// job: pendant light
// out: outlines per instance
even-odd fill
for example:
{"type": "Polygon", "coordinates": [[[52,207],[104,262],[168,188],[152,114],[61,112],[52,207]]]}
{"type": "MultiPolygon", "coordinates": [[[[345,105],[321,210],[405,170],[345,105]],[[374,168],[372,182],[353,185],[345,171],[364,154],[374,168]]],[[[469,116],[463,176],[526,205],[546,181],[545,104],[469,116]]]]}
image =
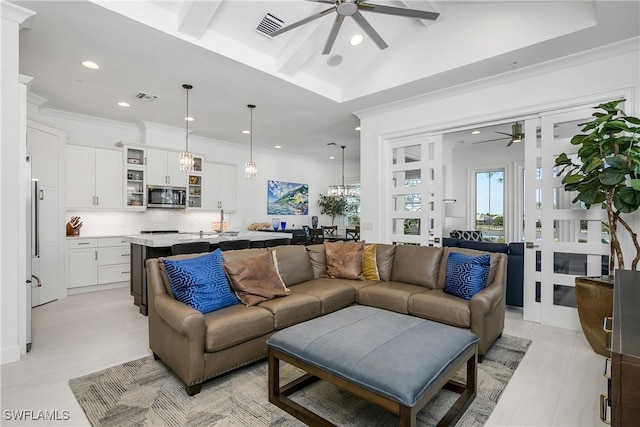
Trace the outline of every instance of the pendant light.
{"type": "MultiPolygon", "coordinates": [[[[339,196],[343,197],[349,195],[347,194],[351,192],[351,188],[350,188],[344,184],[344,155],[345,145],[341,145],[340,147],[342,150],[342,177],[341,184],[329,186],[328,191],[328,195],[333,196],[339,196]]],[[[330,143],[327,145],[333,145],[337,146],[337,143],[330,143]]]]}
{"type": "Polygon", "coordinates": [[[185,118],[186,128],[186,150],[180,153],[180,170],[185,172],[189,172],[193,171],[194,167],[194,157],[193,153],[189,152],[189,122],[194,120],[189,115],[189,90],[193,88],[193,86],[188,84],[183,84],[182,86],[186,91],[186,114],[185,118]]]}
{"type": "Polygon", "coordinates": [[[253,121],[253,110],[257,107],[252,104],[246,105],[250,110],[250,161],[245,163],[245,179],[256,179],[257,175],[257,168],[256,164],[253,160],[252,156],[253,148],[253,142],[252,144],[253,136],[253,127],[252,129],[253,121]]]}

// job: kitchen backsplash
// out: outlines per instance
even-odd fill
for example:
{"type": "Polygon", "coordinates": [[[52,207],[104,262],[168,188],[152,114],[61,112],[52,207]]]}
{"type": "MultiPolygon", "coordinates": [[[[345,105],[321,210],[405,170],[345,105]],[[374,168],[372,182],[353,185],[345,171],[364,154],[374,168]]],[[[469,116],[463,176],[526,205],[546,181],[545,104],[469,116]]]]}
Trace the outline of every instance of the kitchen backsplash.
{"type": "MultiPolygon", "coordinates": [[[[80,236],[119,235],[137,234],[142,230],[165,230],[176,229],[180,231],[212,231],[212,222],[220,220],[220,212],[197,212],[185,210],[153,209],[149,209],[143,212],[101,211],[66,211],[66,222],[75,216],[81,216],[83,224],[80,236]]],[[[229,222],[229,229],[234,229],[233,214],[225,212],[225,222],[229,222]]]]}

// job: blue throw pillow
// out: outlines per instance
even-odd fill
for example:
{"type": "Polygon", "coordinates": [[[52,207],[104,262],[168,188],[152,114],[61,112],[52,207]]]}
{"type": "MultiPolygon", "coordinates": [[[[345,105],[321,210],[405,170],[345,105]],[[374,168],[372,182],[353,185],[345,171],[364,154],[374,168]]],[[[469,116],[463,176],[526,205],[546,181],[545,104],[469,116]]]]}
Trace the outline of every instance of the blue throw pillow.
{"type": "Polygon", "coordinates": [[[237,297],[231,288],[227,277],[222,266],[223,257],[219,249],[211,253],[199,257],[181,260],[163,260],[167,275],[176,299],[181,302],[205,314],[222,308],[240,303],[237,297]]]}
{"type": "Polygon", "coordinates": [[[444,292],[462,298],[469,300],[477,293],[486,287],[489,274],[490,264],[490,255],[487,254],[475,257],[460,253],[450,252],[447,260],[446,277],[444,292]]]}

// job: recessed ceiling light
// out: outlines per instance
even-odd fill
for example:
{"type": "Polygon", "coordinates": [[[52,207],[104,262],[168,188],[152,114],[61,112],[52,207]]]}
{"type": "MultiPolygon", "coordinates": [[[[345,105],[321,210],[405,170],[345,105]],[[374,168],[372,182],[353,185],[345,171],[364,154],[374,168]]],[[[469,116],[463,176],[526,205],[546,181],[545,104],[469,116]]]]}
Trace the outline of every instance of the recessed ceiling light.
{"type": "Polygon", "coordinates": [[[194,118],[190,116],[188,116],[184,118],[185,121],[189,121],[190,122],[194,121],[194,118]]]}
{"type": "Polygon", "coordinates": [[[90,61],[86,60],[88,61],[83,61],[82,64],[85,67],[89,69],[96,70],[100,68],[100,66],[96,63],[92,61],[90,61]]]}
{"type": "Polygon", "coordinates": [[[249,134],[252,133],[248,130],[242,130],[242,133],[245,134],[249,134]]]}
{"type": "Polygon", "coordinates": [[[279,149],[283,148],[282,147],[281,145],[275,145],[274,148],[279,149]]]}
{"type": "Polygon", "coordinates": [[[335,158],[335,156],[330,156],[329,158],[330,160],[334,160],[335,158]]]}
{"type": "Polygon", "coordinates": [[[122,101],[120,102],[118,102],[117,105],[121,107],[130,107],[130,104],[126,102],[122,101]]]}
{"type": "Polygon", "coordinates": [[[475,130],[471,132],[471,134],[476,135],[481,133],[479,130],[475,130]]]}
{"type": "Polygon", "coordinates": [[[357,46],[361,44],[363,40],[363,35],[361,34],[356,34],[352,36],[350,40],[350,44],[353,46],[357,46]]]}
{"type": "Polygon", "coordinates": [[[361,127],[359,126],[357,127],[355,127],[355,131],[360,131],[361,129],[361,127]]]}

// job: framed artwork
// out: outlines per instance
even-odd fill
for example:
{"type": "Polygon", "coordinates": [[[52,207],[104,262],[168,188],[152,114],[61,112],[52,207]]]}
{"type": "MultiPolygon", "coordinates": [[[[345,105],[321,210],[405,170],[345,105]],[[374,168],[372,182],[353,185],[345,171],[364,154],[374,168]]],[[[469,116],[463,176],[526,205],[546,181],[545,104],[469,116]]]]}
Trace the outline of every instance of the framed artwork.
{"type": "Polygon", "coordinates": [[[303,184],[280,181],[268,180],[267,197],[267,215],[308,215],[308,184],[303,184]]]}

